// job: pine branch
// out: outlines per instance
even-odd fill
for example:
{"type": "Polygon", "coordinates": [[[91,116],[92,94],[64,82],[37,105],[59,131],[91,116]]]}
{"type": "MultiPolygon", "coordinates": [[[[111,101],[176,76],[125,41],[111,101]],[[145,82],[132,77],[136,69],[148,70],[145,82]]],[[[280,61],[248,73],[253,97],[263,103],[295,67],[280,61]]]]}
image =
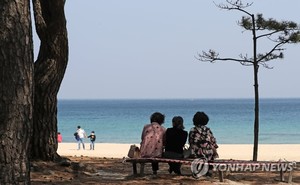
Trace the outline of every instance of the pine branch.
{"type": "Polygon", "coordinates": [[[275,51],[280,51],[285,49],[281,49],[280,47],[289,41],[283,41],[285,42],[281,42],[277,44],[266,54],[262,56],[258,59],[257,60],[258,63],[261,63],[262,61],[266,61],[265,62],[273,59],[282,58],[283,56],[283,54],[277,55],[271,54],[275,51]]]}
{"type": "MultiPolygon", "coordinates": [[[[274,34],[281,32],[282,31],[276,31],[278,30],[268,33],[260,35],[256,37],[258,39],[264,37],[269,37],[273,35],[274,34]]],[[[265,30],[264,28],[263,30],[265,30]]]]}
{"type": "Polygon", "coordinates": [[[253,61],[248,59],[242,55],[240,55],[241,59],[231,58],[223,58],[219,57],[219,53],[214,52],[216,51],[210,50],[208,52],[202,51],[202,54],[198,54],[198,57],[195,57],[196,59],[200,61],[205,62],[215,63],[217,61],[233,61],[238,62],[243,65],[248,66],[253,65],[253,61]]]}
{"type": "Polygon", "coordinates": [[[230,6],[223,4],[216,4],[214,1],[214,3],[217,7],[221,9],[232,10],[237,10],[245,13],[251,16],[251,15],[253,15],[248,12],[244,10],[245,8],[249,7],[254,3],[247,3],[244,5],[241,0],[232,1],[226,0],[227,3],[231,5],[232,6],[230,6]]]}

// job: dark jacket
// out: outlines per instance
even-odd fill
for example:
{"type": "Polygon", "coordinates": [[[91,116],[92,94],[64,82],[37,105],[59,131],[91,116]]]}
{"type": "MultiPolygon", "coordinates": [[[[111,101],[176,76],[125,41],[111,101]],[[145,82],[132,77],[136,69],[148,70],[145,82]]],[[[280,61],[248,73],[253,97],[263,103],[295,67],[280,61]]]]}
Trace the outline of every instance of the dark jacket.
{"type": "Polygon", "coordinates": [[[87,137],[90,138],[90,141],[95,141],[96,139],[96,135],[92,135],[92,134],[87,137]]]}
{"type": "Polygon", "coordinates": [[[187,139],[188,133],[187,131],[181,129],[175,128],[168,128],[165,135],[166,139],[165,151],[169,151],[178,153],[182,154],[183,152],[183,147],[185,144],[187,139]]]}

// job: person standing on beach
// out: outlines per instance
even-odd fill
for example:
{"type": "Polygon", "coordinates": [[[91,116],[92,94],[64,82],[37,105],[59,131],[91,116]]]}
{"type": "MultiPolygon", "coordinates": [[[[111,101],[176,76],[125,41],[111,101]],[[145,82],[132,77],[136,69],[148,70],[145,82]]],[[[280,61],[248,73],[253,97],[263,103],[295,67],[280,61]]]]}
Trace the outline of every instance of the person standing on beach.
{"type": "MultiPolygon", "coordinates": [[[[217,149],[218,147],[216,140],[211,130],[206,126],[209,120],[209,117],[203,112],[196,112],[193,118],[193,124],[196,126],[192,128],[191,129],[189,133],[189,142],[190,146],[193,151],[192,153],[196,155],[196,157],[204,157],[208,160],[213,160],[218,157],[217,149]]],[[[211,176],[212,174],[209,169],[206,175],[211,176]]]]}
{"type": "MultiPolygon", "coordinates": [[[[142,159],[143,158],[162,157],[163,149],[165,142],[165,133],[166,129],[161,125],[164,123],[165,117],[162,113],[158,112],[156,112],[151,115],[150,120],[150,124],[146,124],[143,129],[141,137],[141,148],[140,150],[142,159]]],[[[154,175],[156,175],[158,170],[159,170],[158,162],[152,162],[152,170],[154,175]]]]}
{"type": "Polygon", "coordinates": [[[87,137],[90,138],[90,150],[94,150],[94,146],[96,138],[95,132],[93,130],[90,135],[87,137]]]}
{"type": "Polygon", "coordinates": [[[84,151],[85,149],[84,138],[86,138],[86,134],[84,130],[85,129],[83,129],[79,126],[77,127],[78,141],[78,150],[80,150],[80,144],[82,144],[84,151]]]}
{"type": "MultiPolygon", "coordinates": [[[[164,157],[166,158],[177,159],[182,159],[183,157],[183,148],[187,140],[188,132],[184,130],[183,119],[181,116],[177,116],[173,117],[172,122],[173,127],[166,130],[166,140],[164,157]]],[[[179,163],[169,163],[169,173],[172,173],[174,170],[174,174],[181,175],[181,164],[179,163]]]]}
{"type": "Polygon", "coordinates": [[[61,143],[62,141],[62,136],[60,132],[58,132],[57,135],[57,139],[58,143],[61,143]]]}

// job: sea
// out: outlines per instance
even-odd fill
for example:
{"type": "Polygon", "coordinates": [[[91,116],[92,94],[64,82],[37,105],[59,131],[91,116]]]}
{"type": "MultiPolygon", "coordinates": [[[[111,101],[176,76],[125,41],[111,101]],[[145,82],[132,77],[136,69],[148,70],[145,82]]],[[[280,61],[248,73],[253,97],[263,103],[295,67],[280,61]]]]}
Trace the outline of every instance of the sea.
{"type": "MultiPolygon", "coordinates": [[[[155,112],[162,112],[165,116],[165,122],[163,125],[166,129],[172,126],[171,121],[174,116],[183,116],[184,122],[185,130],[189,131],[193,126],[192,119],[194,114],[198,111],[204,111],[209,117],[209,122],[207,126],[210,127],[219,144],[253,144],[254,138],[254,99],[114,99],[110,100],[107,99],[103,100],[58,100],[58,131],[63,135],[63,142],[76,142],[74,135],[78,125],[86,131],[88,136],[93,130],[97,137],[96,142],[101,143],[117,143],[138,144],[141,140],[141,133],[144,125],[149,123],[151,114],[155,112]]],[[[260,103],[259,110],[260,114],[259,121],[259,144],[300,144],[300,98],[294,99],[260,99],[260,103]]]]}

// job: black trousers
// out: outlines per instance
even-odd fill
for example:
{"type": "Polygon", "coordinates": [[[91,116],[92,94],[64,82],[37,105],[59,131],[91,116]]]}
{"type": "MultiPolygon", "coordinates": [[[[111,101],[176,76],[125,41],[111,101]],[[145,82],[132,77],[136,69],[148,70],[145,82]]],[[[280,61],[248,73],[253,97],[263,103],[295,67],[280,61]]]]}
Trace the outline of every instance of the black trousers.
{"type": "Polygon", "coordinates": [[[174,171],[174,173],[179,174],[181,174],[181,164],[179,163],[168,163],[170,168],[170,170],[169,168],[170,172],[174,171]]]}
{"type": "Polygon", "coordinates": [[[158,162],[152,162],[152,171],[155,172],[159,170],[159,167],[158,162]]]}
{"type": "MultiPolygon", "coordinates": [[[[170,151],[166,151],[164,154],[165,159],[166,158],[175,159],[181,159],[183,158],[183,154],[178,153],[170,151]]],[[[171,162],[167,164],[169,164],[169,171],[170,173],[174,171],[174,173],[179,174],[181,174],[181,169],[180,171],[181,165],[180,163],[173,163],[171,162]]]]}

